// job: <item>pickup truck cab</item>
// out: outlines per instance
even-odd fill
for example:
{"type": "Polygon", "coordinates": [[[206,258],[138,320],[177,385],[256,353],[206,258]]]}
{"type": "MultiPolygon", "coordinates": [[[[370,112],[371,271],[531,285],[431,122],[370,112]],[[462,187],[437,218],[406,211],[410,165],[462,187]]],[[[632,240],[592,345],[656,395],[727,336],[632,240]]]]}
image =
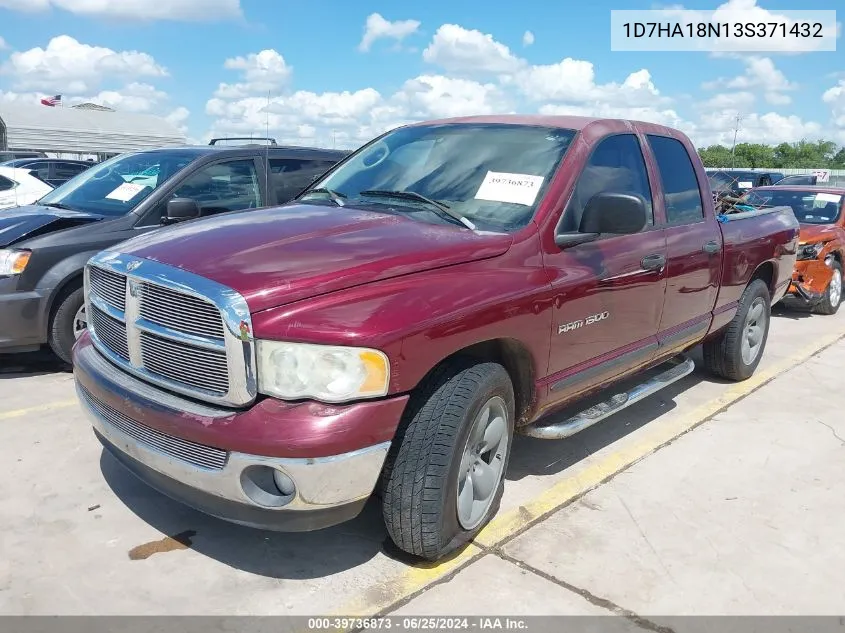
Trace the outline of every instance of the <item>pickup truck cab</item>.
{"type": "Polygon", "coordinates": [[[274,206],[291,199],[349,152],[345,151],[287,147],[246,147],[201,146],[153,150],[124,154],[89,168],[51,192],[47,184],[35,204],[0,211],[0,353],[32,351],[47,343],[63,361],[70,362],[73,343],[87,325],[83,297],[83,268],[86,261],[97,252],[129,238],[158,229],[164,224],[212,214],[274,206]]]}
{"type": "Polygon", "coordinates": [[[75,344],[75,376],[79,396],[101,442],[120,462],[151,486],[195,508],[236,523],[279,530],[312,530],[356,517],[372,493],[379,495],[388,532],[398,547],[416,556],[436,560],[471,539],[498,510],[515,432],[548,439],[565,438],[692,372],[695,364],[682,353],[703,342],[705,363],[714,374],[736,381],[753,374],[766,345],[771,304],[785,294],[794,265],[799,223],[788,208],[716,217],[706,174],[688,137],[667,127],[623,120],[533,116],[483,116],[419,123],[395,129],[363,146],[285,207],[204,220],[140,237],[93,258],[85,270],[90,329],[75,344]],[[636,388],[578,412],[572,408],[587,395],[649,369],[636,388]]]}
{"type": "Polygon", "coordinates": [[[843,284],[843,263],[845,259],[845,188],[814,186],[777,186],[754,189],[743,198],[749,204],[758,208],[785,206],[791,208],[800,224],[800,232],[796,263],[791,284],[783,301],[786,306],[809,308],[818,313],[828,315],[836,314],[841,304],[843,284]]]}

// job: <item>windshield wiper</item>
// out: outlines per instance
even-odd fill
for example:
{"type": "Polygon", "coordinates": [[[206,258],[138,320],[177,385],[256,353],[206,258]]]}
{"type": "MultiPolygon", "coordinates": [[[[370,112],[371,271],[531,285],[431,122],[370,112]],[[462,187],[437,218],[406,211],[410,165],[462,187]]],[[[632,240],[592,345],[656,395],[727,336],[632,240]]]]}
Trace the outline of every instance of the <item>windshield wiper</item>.
{"type": "Polygon", "coordinates": [[[339,192],[326,188],[320,188],[312,189],[305,192],[301,197],[305,196],[312,193],[322,193],[327,194],[330,198],[336,205],[341,207],[345,205],[344,200],[347,196],[339,192]]]}
{"type": "Polygon", "coordinates": [[[378,196],[399,198],[403,198],[423,202],[438,210],[441,216],[445,216],[451,220],[457,221],[471,230],[476,230],[476,226],[469,220],[443,203],[431,199],[414,191],[374,190],[361,191],[359,195],[370,196],[378,196]]]}
{"type": "Polygon", "coordinates": [[[76,209],[62,203],[43,203],[42,206],[55,208],[59,209],[66,210],[76,211],[76,209]]]}

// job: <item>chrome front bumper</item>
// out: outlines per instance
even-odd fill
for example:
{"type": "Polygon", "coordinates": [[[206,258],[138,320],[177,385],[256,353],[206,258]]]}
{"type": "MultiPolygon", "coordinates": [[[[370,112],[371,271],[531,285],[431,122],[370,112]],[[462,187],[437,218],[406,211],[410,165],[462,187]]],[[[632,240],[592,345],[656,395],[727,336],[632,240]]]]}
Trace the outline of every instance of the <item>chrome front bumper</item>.
{"type": "Polygon", "coordinates": [[[190,443],[142,425],[95,397],[77,382],[77,393],[100,441],[122,463],[148,484],[169,496],[207,513],[232,522],[259,528],[292,531],[318,529],[355,517],[374,490],[390,445],[386,442],[349,453],[321,458],[277,458],[223,451],[190,443]],[[277,488],[274,496],[265,492],[273,487],[272,470],[283,473],[293,481],[295,492],[286,498],[277,488]],[[225,454],[215,462],[213,451],[225,454]],[[314,513],[314,521],[305,517],[314,513]]]}

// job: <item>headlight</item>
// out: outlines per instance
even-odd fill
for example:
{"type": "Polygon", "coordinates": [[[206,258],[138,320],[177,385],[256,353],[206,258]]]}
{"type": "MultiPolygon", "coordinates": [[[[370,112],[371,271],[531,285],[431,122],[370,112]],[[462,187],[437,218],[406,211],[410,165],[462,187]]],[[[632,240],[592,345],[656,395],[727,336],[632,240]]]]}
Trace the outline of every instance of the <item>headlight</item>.
{"type": "Polygon", "coordinates": [[[818,241],[817,243],[800,245],[797,252],[797,260],[807,260],[816,259],[824,248],[824,243],[818,241]]]}
{"type": "Polygon", "coordinates": [[[8,249],[0,249],[0,276],[20,275],[25,269],[31,257],[31,251],[26,250],[8,249]]]}
{"type": "Polygon", "coordinates": [[[258,389],[261,393],[283,399],[299,399],[308,398],[329,402],[340,402],[362,398],[380,397],[387,394],[390,374],[389,361],[384,353],[374,349],[256,340],[258,389]]]}

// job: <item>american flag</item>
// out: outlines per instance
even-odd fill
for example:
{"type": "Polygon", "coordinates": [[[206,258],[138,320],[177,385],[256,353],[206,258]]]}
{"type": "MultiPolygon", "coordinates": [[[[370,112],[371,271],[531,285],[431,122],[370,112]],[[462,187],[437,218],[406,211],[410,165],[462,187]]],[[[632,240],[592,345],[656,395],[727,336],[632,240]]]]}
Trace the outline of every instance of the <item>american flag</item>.
{"type": "Polygon", "coordinates": [[[53,107],[62,103],[62,95],[54,95],[56,96],[41,99],[41,104],[46,106],[53,107]]]}

